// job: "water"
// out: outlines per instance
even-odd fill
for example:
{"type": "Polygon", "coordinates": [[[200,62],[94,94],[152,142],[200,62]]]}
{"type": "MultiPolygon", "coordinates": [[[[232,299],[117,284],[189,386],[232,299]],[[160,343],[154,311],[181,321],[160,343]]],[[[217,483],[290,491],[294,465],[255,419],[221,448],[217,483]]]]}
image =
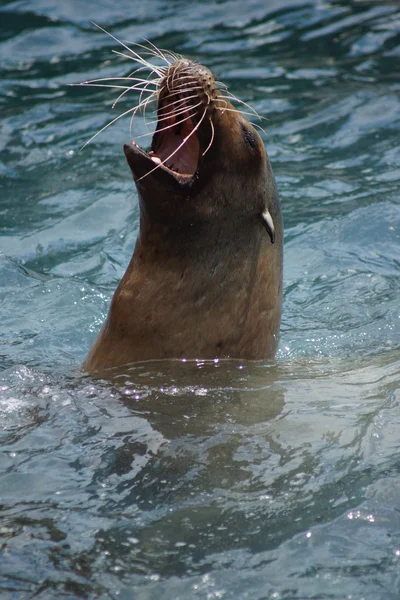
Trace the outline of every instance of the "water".
{"type": "MultiPolygon", "coordinates": [[[[0,329],[1,517],[0,594],[2,599],[208,599],[397,599],[400,594],[400,464],[399,459],[400,375],[400,221],[399,198],[400,168],[400,13],[397,1],[250,1],[191,2],[155,0],[141,1],[2,1],[0,12],[0,329]],[[207,64],[232,91],[267,118],[264,139],[276,174],[285,220],[285,290],[281,343],[276,362],[267,365],[237,361],[198,363],[159,362],[131,366],[113,382],[97,381],[80,374],[79,367],[107,311],[108,303],[129,259],[138,227],[137,197],[121,145],[130,141],[129,119],[120,121],[79,153],[79,148],[115,115],[112,91],[67,86],[89,78],[127,74],[130,68],[110,51],[118,46],[89,23],[94,20],[121,39],[139,41],[143,38],[207,64]]],[[[146,131],[140,117],[134,125],[134,136],[146,131]]]]}

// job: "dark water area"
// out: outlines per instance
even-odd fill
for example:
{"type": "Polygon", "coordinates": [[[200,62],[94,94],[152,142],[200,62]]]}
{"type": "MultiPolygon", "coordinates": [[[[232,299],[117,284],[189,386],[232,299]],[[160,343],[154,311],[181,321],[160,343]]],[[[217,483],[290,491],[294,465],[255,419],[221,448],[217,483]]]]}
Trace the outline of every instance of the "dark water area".
{"type": "Polygon", "coordinates": [[[400,66],[400,4],[394,1],[202,1],[1,1],[0,6],[0,595],[3,600],[54,599],[287,599],[387,600],[400,598],[400,66]],[[143,117],[121,119],[78,151],[99,129],[138,100],[127,94],[113,110],[115,90],[68,86],[90,78],[127,76],[131,66],[113,53],[119,45],[92,25],[93,20],[121,40],[141,43],[144,39],[207,65],[230,90],[265,118],[262,135],[275,172],[285,220],[284,302],[281,341],[276,361],[266,364],[235,361],[184,363],[176,361],[142,363],[122,370],[114,381],[98,381],[84,375],[78,369],[105,317],[110,298],[130,258],[138,227],[137,196],[121,146],[147,131],[143,117]]]}

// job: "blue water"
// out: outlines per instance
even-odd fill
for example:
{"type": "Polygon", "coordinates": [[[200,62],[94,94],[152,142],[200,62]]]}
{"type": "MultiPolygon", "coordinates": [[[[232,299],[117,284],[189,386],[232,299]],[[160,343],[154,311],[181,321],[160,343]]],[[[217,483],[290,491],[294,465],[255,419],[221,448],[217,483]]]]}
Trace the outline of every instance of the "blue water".
{"type": "MultiPolygon", "coordinates": [[[[68,0],[2,1],[0,11],[0,590],[1,600],[102,599],[390,600],[400,598],[400,45],[400,7],[396,1],[200,1],[68,0]],[[276,174],[285,220],[284,303],[281,342],[276,362],[267,364],[239,362],[201,363],[157,362],[131,366],[115,382],[95,381],[78,370],[105,316],[110,298],[129,260],[138,228],[137,196],[121,146],[146,130],[141,116],[135,119],[131,136],[129,118],[120,120],[80,152],[84,143],[119,112],[110,106],[117,95],[111,90],[67,86],[90,78],[126,75],[131,67],[111,52],[119,46],[92,25],[93,20],[121,39],[141,42],[143,38],[205,64],[238,96],[265,117],[263,137],[276,174]]],[[[126,97],[120,108],[126,111],[137,99],[126,97]]]]}

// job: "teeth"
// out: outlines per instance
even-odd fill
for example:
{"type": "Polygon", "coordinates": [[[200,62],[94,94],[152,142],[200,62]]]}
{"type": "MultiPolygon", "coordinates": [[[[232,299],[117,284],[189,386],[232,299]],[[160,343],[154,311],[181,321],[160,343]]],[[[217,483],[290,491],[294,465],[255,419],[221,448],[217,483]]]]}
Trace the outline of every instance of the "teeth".
{"type": "Polygon", "coordinates": [[[160,158],[159,158],[155,156],[153,157],[152,155],[151,160],[157,164],[160,164],[161,162],[160,158]]]}
{"type": "Polygon", "coordinates": [[[269,209],[265,209],[261,216],[262,216],[263,223],[270,237],[272,245],[275,241],[275,230],[273,220],[268,210],[269,209]]]}

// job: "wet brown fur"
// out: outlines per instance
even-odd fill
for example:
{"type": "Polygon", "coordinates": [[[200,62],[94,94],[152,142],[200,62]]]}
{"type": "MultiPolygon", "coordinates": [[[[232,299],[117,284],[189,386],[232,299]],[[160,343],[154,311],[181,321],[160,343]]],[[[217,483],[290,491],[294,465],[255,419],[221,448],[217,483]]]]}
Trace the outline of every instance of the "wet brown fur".
{"type": "MultiPolygon", "coordinates": [[[[274,356],[278,343],[282,295],[282,256],[283,236],[281,214],[272,170],[261,139],[254,127],[226,100],[216,86],[212,74],[202,66],[185,61],[186,89],[201,85],[192,104],[201,101],[201,107],[195,110],[197,121],[205,114],[196,134],[206,151],[199,161],[198,174],[190,185],[181,187],[171,176],[160,168],[150,173],[145,159],[135,156],[131,145],[124,148],[138,189],[140,208],[140,230],[132,258],[112,300],[107,319],[84,364],[84,369],[90,373],[141,360],[165,358],[209,359],[225,357],[248,359],[267,359],[274,356]],[[260,217],[267,208],[275,225],[275,244],[270,238],[260,217]]],[[[158,117],[168,113],[168,104],[173,101],[173,90],[185,87],[176,62],[161,83],[158,93],[158,117]]]]}

